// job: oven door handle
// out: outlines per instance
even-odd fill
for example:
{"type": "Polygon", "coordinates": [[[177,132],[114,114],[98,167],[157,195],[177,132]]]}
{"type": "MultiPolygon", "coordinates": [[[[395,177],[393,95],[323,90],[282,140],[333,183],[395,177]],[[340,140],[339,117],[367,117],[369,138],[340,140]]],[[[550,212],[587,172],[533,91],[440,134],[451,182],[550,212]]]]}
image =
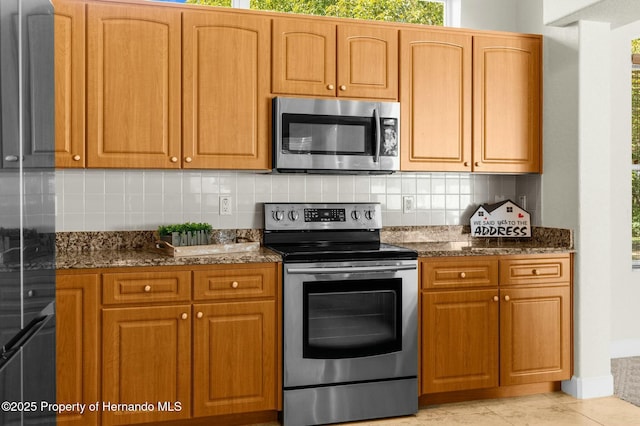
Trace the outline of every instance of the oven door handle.
{"type": "Polygon", "coordinates": [[[287,273],[292,274],[324,274],[347,273],[360,273],[383,272],[394,272],[408,270],[413,270],[417,269],[417,265],[392,265],[388,266],[373,266],[351,267],[340,267],[296,268],[292,267],[287,269],[287,273]]]}

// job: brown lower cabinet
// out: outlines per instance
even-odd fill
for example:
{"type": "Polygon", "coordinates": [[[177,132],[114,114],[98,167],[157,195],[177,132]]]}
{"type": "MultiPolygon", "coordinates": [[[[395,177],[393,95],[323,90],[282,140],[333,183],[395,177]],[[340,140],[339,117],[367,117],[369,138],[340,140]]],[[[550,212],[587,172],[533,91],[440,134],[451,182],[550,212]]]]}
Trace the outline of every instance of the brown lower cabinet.
{"type": "MultiPolygon", "coordinates": [[[[56,280],[56,373],[57,399],[58,403],[70,404],[79,403],[88,405],[99,400],[99,372],[98,368],[99,346],[98,320],[99,316],[99,275],[94,273],[83,274],[57,275],[56,280]]],[[[99,424],[98,411],[86,411],[81,414],[77,412],[60,413],[57,418],[57,424],[81,426],[99,424]]]]}
{"type": "Polygon", "coordinates": [[[566,254],[548,255],[465,257],[421,259],[421,378],[420,391],[421,395],[484,389],[492,389],[496,395],[513,385],[549,383],[570,379],[572,366],[572,351],[571,254],[566,254]]]}
{"type": "Polygon", "coordinates": [[[242,423],[239,416],[248,415],[254,422],[275,419],[280,402],[278,397],[280,356],[279,295],[280,263],[256,263],[183,267],[97,269],[92,275],[64,271],[58,272],[58,402],[99,402],[99,410],[91,412],[92,417],[60,416],[59,420],[87,424],[113,425],[173,421],[169,424],[187,424],[213,416],[213,424],[242,423]],[[98,368],[99,355],[102,366],[98,368]]]}

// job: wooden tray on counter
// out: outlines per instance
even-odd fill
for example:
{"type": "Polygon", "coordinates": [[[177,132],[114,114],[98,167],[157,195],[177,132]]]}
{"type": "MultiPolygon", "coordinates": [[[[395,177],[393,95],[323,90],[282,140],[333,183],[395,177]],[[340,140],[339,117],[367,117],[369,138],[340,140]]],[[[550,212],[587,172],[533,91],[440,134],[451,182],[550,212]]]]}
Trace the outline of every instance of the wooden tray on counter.
{"type": "Polygon", "coordinates": [[[230,253],[257,251],[260,247],[260,242],[254,242],[232,243],[224,244],[202,245],[182,246],[176,247],[165,241],[159,240],[155,242],[154,246],[157,251],[168,256],[177,257],[214,255],[230,253]]]}

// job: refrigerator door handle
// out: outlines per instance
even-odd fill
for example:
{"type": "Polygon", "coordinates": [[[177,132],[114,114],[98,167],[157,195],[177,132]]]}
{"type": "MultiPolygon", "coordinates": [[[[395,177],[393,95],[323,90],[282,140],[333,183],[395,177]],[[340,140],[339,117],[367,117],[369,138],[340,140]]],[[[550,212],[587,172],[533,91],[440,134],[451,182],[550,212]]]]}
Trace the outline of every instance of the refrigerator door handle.
{"type": "Polygon", "coordinates": [[[48,304],[39,314],[5,344],[0,349],[0,372],[19,351],[33,336],[39,332],[42,327],[55,315],[55,301],[48,304]]]}

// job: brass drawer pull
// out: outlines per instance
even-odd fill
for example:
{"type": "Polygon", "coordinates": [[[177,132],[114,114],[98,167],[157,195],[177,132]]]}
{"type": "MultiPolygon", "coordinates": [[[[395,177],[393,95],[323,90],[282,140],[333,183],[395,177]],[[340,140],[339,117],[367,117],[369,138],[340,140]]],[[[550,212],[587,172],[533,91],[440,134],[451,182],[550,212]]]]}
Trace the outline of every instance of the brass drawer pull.
{"type": "Polygon", "coordinates": [[[459,275],[461,279],[462,277],[462,279],[466,278],[466,274],[465,272],[461,272],[459,275]]]}
{"type": "Polygon", "coordinates": [[[151,290],[151,286],[149,285],[145,285],[144,290],[146,292],[150,292],[151,290]]]}
{"type": "Polygon", "coordinates": [[[239,284],[237,281],[233,281],[235,282],[232,282],[231,287],[235,289],[238,288],[239,284]]]}

